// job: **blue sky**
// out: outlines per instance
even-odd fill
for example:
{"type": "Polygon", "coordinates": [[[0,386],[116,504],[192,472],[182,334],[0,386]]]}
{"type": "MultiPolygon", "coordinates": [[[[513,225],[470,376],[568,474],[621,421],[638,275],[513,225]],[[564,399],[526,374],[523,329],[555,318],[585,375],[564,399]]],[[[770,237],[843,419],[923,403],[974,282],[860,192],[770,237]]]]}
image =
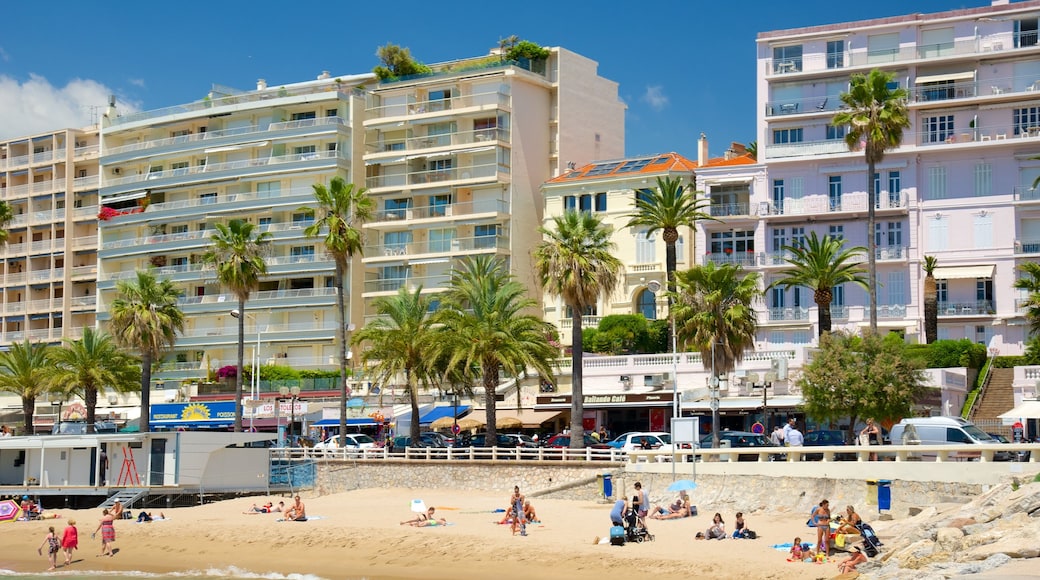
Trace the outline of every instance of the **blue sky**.
{"type": "Polygon", "coordinates": [[[113,0],[104,3],[61,1],[15,2],[4,8],[4,25],[0,40],[0,139],[91,123],[91,107],[104,107],[108,92],[132,109],[154,109],[201,99],[213,83],[250,90],[261,77],[273,85],[313,79],[325,69],[339,76],[370,71],[377,63],[376,48],[389,42],[408,47],[419,61],[433,63],[486,54],[501,38],[513,35],[548,46],[562,46],[598,61],[600,74],[619,83],[620,96],[628,106],[626,125],[626,155],[675,151],[695,159],[697,136],[707,134],[712,155],[721,154],[731,141],[748,142],[755,138],[755,39],[758,32],[920,12],[925,13],[988,5],[990,0],[874,0],[868,3],[813,0],[785,4],[758,0],[736,4],[703,0],[661,0],[646,4],[631,2],[490,3],[461,0],[446,3],[412,2],[297,1],[293,2],[186,1],[174,3],[113,0]]]}

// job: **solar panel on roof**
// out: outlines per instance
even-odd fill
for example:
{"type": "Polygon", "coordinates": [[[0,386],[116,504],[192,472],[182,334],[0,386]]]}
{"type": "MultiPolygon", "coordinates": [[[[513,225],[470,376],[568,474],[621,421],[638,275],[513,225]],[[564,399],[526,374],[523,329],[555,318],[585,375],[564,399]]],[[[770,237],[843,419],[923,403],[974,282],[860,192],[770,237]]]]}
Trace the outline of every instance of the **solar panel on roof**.
{"type": "Polygon", "coordinates": [[[625,162],[615,173],[625,173],[638,171],[650,164],[653,159],[642,159],[625,162]]]}
{"type": "Polygon", "coordinates": [[[612,162],[608,163],[597,164],[585,173],[585,176],[590,176],[601,175],[609,173],[613,171],[619,164],[619,162],[612,162]]]}

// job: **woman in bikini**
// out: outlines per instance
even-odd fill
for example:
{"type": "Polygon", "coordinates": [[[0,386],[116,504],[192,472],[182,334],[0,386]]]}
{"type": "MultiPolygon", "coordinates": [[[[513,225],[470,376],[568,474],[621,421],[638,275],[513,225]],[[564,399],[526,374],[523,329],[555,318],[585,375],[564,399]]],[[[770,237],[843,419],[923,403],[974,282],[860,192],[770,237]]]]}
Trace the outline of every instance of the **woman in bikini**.
{"type": "Polygon", "coordinates": [[[526,536],[526,519],[524,515],[524,511],[525,497],[521,494],[518,486],[515,486],[513,494],[510,499],[510,504],[513,511],[516,515],[513,520],[512,527],[512,532],[515,536],[519,526],[521,536],[526,536]]]}
{"type": "Polygon", "coordinates": [[[817,529],[817,551],[822,552],[829,557],[830,512],[829,509],[829,501],[825,499],[821,501],[819,505],[815,507],[811,513],[810,524],[817,529]]]}

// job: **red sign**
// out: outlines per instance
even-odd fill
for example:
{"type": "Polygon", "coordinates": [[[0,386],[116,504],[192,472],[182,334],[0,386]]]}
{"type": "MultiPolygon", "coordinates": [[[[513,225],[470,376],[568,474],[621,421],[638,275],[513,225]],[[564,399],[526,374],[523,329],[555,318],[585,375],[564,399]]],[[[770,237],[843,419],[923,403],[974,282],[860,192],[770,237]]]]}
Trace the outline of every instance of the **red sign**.
{"type": "Polygon", "coordinates": [[[460,433],[461,429],[457,423],[454,423],[451,428],[452,433],[456,435],[460,433]]]}

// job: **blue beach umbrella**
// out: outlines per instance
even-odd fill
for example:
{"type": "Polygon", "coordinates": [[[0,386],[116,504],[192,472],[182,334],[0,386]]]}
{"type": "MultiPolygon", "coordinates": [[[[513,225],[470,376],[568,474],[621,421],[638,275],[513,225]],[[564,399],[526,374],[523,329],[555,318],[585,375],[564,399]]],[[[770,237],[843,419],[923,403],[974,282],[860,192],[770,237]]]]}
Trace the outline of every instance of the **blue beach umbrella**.
{"type": "Polygon", "coordinates": [[[686,479],[681,479],[674,482],[668,486],[667,490],[671,492],[687,491],[691,491],[696,489],[697,485],[694,481],[686,479]]]}

